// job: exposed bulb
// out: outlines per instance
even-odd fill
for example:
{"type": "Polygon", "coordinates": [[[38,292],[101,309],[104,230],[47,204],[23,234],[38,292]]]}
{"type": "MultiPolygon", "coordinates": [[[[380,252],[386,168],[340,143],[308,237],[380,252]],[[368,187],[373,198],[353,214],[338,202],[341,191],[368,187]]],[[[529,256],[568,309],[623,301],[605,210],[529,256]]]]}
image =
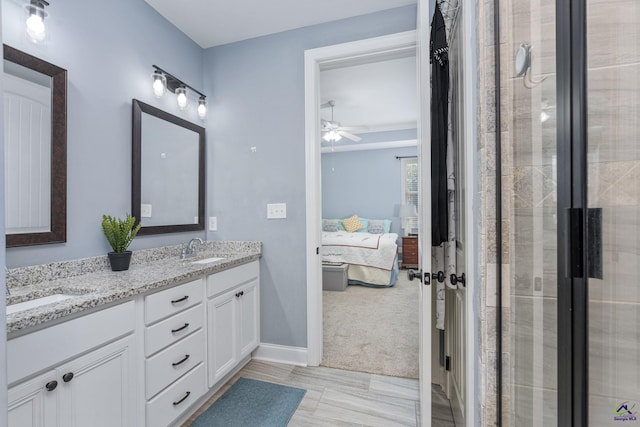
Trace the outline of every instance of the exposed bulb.
{"type": "Polygon", "coordinates": [[[164,95],[165,91],[165,84],[166,78],[162,74],[158,72],[154,72],[152,76],[153,78],[153,89],[154,93],[157,98],[161,98],[164,95]]]}
{"type": "Polygon", "coordinates": [[[32,11],[26,21],[27,33],[30,39],[35,43],[42,43],[46,36],[46,29],[44,24],[44,20],[43,11],[36,9],[32,11]]]}
{"type": "Polygon", "coordinates": [[[188,101],[187,97],[186,88],[182,87],[180,87],[175,90],[175,91],[177,98],[177,102],[180,109],[183,110],[187,107],[187,101],[188,101]]]}
{"type": "Polygon", "coordinates": [[[206,101],[202,96],[197,103],[199,104],[197,109],[199,118],[203,120],[207,117],[206,116],[207,112],[206,101]]]}

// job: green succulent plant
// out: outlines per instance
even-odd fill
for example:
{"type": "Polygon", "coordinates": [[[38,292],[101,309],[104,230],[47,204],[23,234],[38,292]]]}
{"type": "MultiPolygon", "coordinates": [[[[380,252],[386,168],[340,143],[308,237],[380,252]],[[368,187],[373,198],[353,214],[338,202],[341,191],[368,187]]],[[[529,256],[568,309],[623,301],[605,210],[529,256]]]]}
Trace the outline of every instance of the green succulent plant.
{"type": "Polygon", "coordinates": [[[127,214],[125,219],[116,218],[109,215],[103,215],[102,227],[107,240],[115,253],[124,253],[140,229],[141,223],[134,227],[136,220],[137,219],[129,214],[127,214]]]}

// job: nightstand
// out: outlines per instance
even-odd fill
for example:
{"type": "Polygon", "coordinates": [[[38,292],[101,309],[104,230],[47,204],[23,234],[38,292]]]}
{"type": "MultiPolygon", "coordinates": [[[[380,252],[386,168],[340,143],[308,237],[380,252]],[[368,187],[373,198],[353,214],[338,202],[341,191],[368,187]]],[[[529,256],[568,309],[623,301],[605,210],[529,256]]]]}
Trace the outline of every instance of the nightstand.
{"type": "Polygon", "coordinates": [[[407,236],[402,238],[402,268],[419,268],[418,261],[418,236],[407,236]]]}

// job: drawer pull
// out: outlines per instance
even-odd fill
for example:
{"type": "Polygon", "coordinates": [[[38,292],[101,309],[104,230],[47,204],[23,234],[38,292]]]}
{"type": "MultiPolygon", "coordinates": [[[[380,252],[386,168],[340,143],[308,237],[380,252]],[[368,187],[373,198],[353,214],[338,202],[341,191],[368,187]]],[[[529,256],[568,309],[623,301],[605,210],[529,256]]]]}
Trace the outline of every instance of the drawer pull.
{"type": "Polygon", "coordinates": [[[63,377],[62,376],[64,382],[69,382],[74,378],[74,374],[71,372],[64,374],[63,377]]]}
{"type": "Polygon", "coordinates": [[[176,329],[172,329],[171,332],[175,334],[176,333],[181,331],[189,327],[189,323],[185,323],[183,326],[176,329]]]}
{"type": "Polygon", "coordinates": [[[187,391],[184,397],[183,396],[180,400],[173,402],[173,405],[176,406],[180,404],[190,396],[190,391],[187,391]]]}
{"type": "Polygon", "coordinates": [[[188,353],[183,359],[177,362],[172,363],[172,366],[176,367],[177,366],[185,362],[189,359],[190,355],[188,353]]]}
{"type": "Polygon", "coordinates": [[[243,296],[244,295],[244,291],[242,291],[237,293],[234,295],[237,297],[243,296]]]}
{"type": "Polygon", "coordinates": [[[180,302],[186,301],[189,297],[190,296],[186,295],[185,296],[176,300],[172,300],[171,302],[172,304],[176,304],[180,302]]]}
{"type": "Polygon", "coordinates": [[[49,382],[45,385],[45,387],[47,391],[51,391],[55,390],[58,384],[58,382],[54,380],[49,382]]]}

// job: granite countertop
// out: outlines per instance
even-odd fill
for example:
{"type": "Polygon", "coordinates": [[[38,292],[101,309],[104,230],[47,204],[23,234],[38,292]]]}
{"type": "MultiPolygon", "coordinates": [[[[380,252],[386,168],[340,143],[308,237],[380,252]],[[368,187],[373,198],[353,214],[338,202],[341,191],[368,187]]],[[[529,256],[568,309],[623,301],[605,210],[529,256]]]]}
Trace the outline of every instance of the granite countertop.
{"type": "Polygon", "coordinates": [[[31,280],[23,279],[24,284],[10,286],[11,295],[7,296],[7,305],[55,294],[72,295],[67,299],[6,315],[7,334],[14,334],[20,331],[107,304],[123,301],[138,295],[186,282],[259,259],[262,254],[261,242],[249,242],[223,246],[207,242],[207,246],[193,258],[181,262],[173,247],[168,251],[147,250],[133,253],[132,262],[128,271],[115,272],[110,270],[105,256],[83,260],[40,266],[36,275],[33,270],[9,274],[22,274],[26,276],[30,273],[31,280]],[[220,257],[225,259],[205,264],[193,264],[193,261],[210,257],[220,257]],[[93,268],[86,268],[91,263],[93,268]]]}

